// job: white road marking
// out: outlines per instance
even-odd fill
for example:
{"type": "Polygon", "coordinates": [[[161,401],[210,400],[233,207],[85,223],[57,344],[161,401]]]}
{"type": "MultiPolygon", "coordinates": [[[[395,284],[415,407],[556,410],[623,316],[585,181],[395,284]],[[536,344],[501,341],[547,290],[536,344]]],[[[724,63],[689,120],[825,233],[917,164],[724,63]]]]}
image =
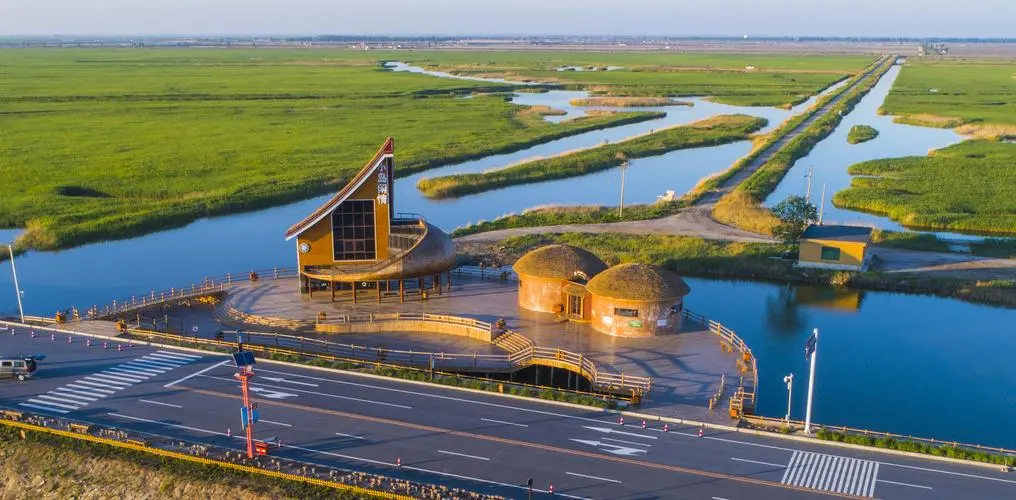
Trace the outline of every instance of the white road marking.
{"type": "Polygon", "coordinates": [[[168,356],[182,358],[189,361],[193,361],[202,358],[198,355],[187,354],[173,351],[160,350],[156,352],[168,356]]]}
{"type": "Polygon", "coordinates": [[[115,367],[112,367],[100,373],[114,375],[138,383],[143,381],[155,375],[155,373],[148,373],[135,370],[115,367]]]}
{"type": "Polygon", "coordinates": [[[156,353],[152,353],[143,357],[144,358],[153,359],[153,358],[162,362],[174,364],[177,366],[182,366],[188,363],[187,361],[174,357],[167,356],[160,354],[156,353]]]}
{"type": "Polygon", "coordinates": [[[64,386],[50,391],[50,393],[59,393],[63,395],[71,396],[89,400],[90,401],[96,401],[107,395],[105,394],[97,394],[90,392],[78,390],[64,386]]]}
{"type": "MultiPolygon", "coordinates": [[[[878,462],[847,457],[808,452],[795,451],[792,456],[788,465],[764,464],[787,468],[780,483],[800,487],[864,497],[873,497],[879,466],[878,462]]],[[[731,458],[735,460],[754,462],[750,460],[731,458]]]]}
{"type": "Polygon", "coordinates": [[[604,433],[611,434],[619,434],[641,438],[648,439],[656,440],[659,438],[655,436],[649,436],[642,434],[632,433],[621,431],[614,430],[609,428],[602,427],[586,426],[582,426],[584,428],[604,433]]]}
{"type": "Polygon", "coordinates": [[[728,500],[728,499],[720,497],[711,497],[712,500],[728,500]]]}
{"type": "Polygon", "coordinates": [[[290,424],[282,423],[264,419],[259,419],[258,423],[266,423],[281,426],[288,427],[292,427],[292,425],[290,424]]]}
{"type": "MultiPolygon", "coordinates": [[[[226,433],[222,432],[210,431],[210,430],[176,424],[167,423],[165,422],[137,417],[111,412],[108,415],[132,420],[163,425],[178,428],[215,435],[226,436],[226,433]]],[[[233,436],[240,438],[245,439],[243,436],[233,436]]]]}
{"type": "Polygon", "coordinates": [[[475,459],[480,460],[487,461],[491,460],[489,458],[471,455],[460,453],[442,450],[438,450],[439,453],[456,456],[475,459]]]}
{"type": "Polygon", "coordinates": [[[66,384],[65,387],[77,389],[81,390],[82,393],[88,393],[103,397],[115,393],[115,391],[105,388],[91,387],[92,384],[86,385],[78,385],[87,382],[79,381],[74,381],[76,382],[66,384]]]}
{"type": "Polygon", "coordinates": [[[567,475],[602,481],[607,482],[621,484],[622,481],[594,476],[570,472],[566,472],[567,475]]]}
{"type": "Polygon", "coordinates": [[[638,448],[634,448],[592,440],[575,439],[573,438],[569,440],[593,446],[604,451],[614,454],[628,456],[633,456],[639,453],[647,453],[647,450],[638,448]]]}
{"type": "Polygon", "coordinates": [[[955,475],[964,477],[994,481],[1007,483],[1016,484],[1016,480],[1011,480],[978,475],[972,474],[948,471],[900,464],[885,462],[881,462],[881,464],[891,466],[938,473],[951,475],[955,475]]]}
{"type": "Polygon", "coordinates": [[[335,434],[340,436],[357,439],[362,440],[366,439],[364,438],[366,437],[356,435],[346,434],[338,432],[335,432],[335,434]]]}
{"type": "Polygon", "coordinates": [[[102,382],[107,382],[108,384],[121,386],[120,389],[127,387],[133,386],[132,380],[129,380],[112,374],[108,374],[104,372],[100,372],[84,378],[91,380],[94,380],[102,382]]]}
{"type": "MultiPolygon", "coordinates": [[[[399,408],[406,409],[412,409],[411,406],[397,404],[351,397],[306,390],[289,387],[284,387],[261,383],[259,386],[273,389],[277,389],[286,391],[290,391],[334,398],[339,399],[355,401],[399,408]]],[[[224,377],[220,377],[205,375],[200,375],[203,377],[224,380],[234,380],[224,377]]],[[[250,389],[254,390],[255,386],[250,389]]]]}
{"type": "Polygon", "coordinates": [[[37,399],[29,399],[28,401],[35,404],[53,406],[61,408],[65,408],[70,410],[74,410],[78,409],[78,406],[73,406],[65,404],[57,403],[52,402],[44,400],[39,400],[43,397],[41,396],[37,399]]]}
{"type": "Polygon", "coordinates": [[[139,399],[140,402],[170,407],[177,408],[182,408],[182,406],[178,405],[155,401],[143,399],[139,399]]]}
{"type": "Polygon", "coordinates": [[[168,368],[159,366],[144,364],[137,362],[124,363],[119,367],[125,368],[129,368],[135,370],[146,372],[151,372],[154,374],[160,374],[164,373],[169,370],[168,368]]]}
{"type": "Polygon", "coordinates": [[[742,462],[753,463],[757,464],[770,466],[782,468],[786,468],[787,466],[782,464],[778,464],[767,462],[731,457],[731,460],[742,462]]]}
{"type": "Polygon", "coordinates": [[[62,414],[68,413],[68,411],[35,404],[27,403],[20,403],[19,406],[27,407],[45,411],[56,412],[62,414]]]}
{"type": "Polygon", "coordinates": [[[651,447],[651,444],[643,443],[628,441],[620,440],[612,438],[601,438],[601,441],[609,441],[627,444],[636,446],[645,447],[651,447]]]}
{"type": "Polygon", "coordinates": [[[525,424],[521,424],[517,423],[503,421],[485,418],[481,418],[482,421],[485,421],[493,423],[497,423],[501,424],[521,427],[528,428],[529,426],[525,424]]]}
{"type": "Polygon", "coordinates": [[[316,387],[320,385],[316,384],[289,380],[279,377],[260,377],[265,380],[273,381],[279,383],[286,383],[305,386],[316,387]]]}
{"type": "Polygon", "coordinates": [[[101,384],[83,379],[82,380],[78,380],[71,384],[67,384],[67,386],[72,387],[76,387],[75,383],[76,384],[84,384],[90,387],[78,387],[80,388],[92,390],[105,393],[112,394],[116,392],[115,390],[111,389],[111,386],[107,384],[101,384]]]}
{"type": "Polygon", "coordinates": [[[891,484],[911,487],[925,489],[930,490],[934,488],[926,486],[907,483],[892,481],[888,480],[878,479],[877,481],[879,482],[891,484]]]}
{"type": "Polygon", "coordinates": [[[178,363],[172,362],[159,358],[155,358],[148,356],[144,356],[134,361],[139,362],[143,362],[150,365],[162,367],[167,368],[177,368],[186,364],[187,363],[178,363]]]}
{"type": "Polygon", "coordinates": [[[98,398],[82,396],[71,392],[62,392],[67,389],[56,389],[46,393],[56,396],[67,398],[71,398],[71,401],[78,400],[83,401],[87,401],[83,404],[88,404],[87,402],[91,402],[98,401],[98,398]]]}
{"type": "Polygon", "coordinates": [[[214,365],[208,367],[200,371],[191,374],[169,383],[164,385],[163,387],[170,387],[184,381],[207,372],[220,366],[230,362],[228,359],[214,365]]]}

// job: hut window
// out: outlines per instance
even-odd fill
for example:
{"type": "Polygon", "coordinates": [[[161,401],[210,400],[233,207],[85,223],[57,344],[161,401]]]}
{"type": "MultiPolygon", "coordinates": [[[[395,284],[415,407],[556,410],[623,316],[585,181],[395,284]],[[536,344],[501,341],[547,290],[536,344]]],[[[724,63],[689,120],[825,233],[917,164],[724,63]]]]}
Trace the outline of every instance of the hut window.
{"type": "Polygon", "coordinates": [[[833,247],[829,247],[823,246],[821,249],[821,260],[838,261],[840,260],[841,252],[839,248],[833,247]]]}
{"type": "Polygon", "coordinates": [[[363,260],[371,260],[376,259],[374,200],[346,200],[340,204],[332,214],[332,220],[334,244],[334,261],[363,260]]]}
{"type": "Polygon", "coordinates": [[[635,318],[639,317],[639,310],[637,309],[618,308],[614,308],[614,316],[631,317],[635,318]]]}

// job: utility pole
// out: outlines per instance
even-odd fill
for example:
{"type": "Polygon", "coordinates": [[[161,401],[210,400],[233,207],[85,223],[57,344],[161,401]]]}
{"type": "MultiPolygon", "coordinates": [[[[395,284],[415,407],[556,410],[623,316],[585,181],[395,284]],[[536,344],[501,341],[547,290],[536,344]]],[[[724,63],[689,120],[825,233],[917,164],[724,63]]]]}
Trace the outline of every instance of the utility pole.
{"type": "Polygon", "coordinates": [[[813,178],[813,167],[809,166],[806,176],[807,180],[806,195],[806,201],[810,203],[811,189],[812,182],[813,178]]]}
{"type": "Polygon", "coordinates": [[[619,219],[623,216],[624,198],[625,172],[630,165],[629,161],[625,158],[620,165],[621,174],[620,195],[620,201],[618,213],[618,217],[619,219]]]}
{"type": "Polygon", "coordinates": [[[824,209],[824,203],[826,192],[826,185],[824,182],[823,184],[821,202],[819,209],[818,225],[820,226],[822,225],[824,209]]]}
{"type": "Polygon", "coordinates": [[[8,244],[8,248],[11,262],[14,285],[15,286],[18,306],[19,314],[21,323],[25,322],[22,301],[22,292],[19,286],[15,263],[15,258],[12,245],[8,244]]]}
{"type": "Polygon", "coordinates": [[[816,363],[817,351],[817,344],[819,331],[816,327],[806,343],[806,358],[810,358],[810,363],[809,382],[804,433],[811,434],[811,427],[812,409],[816,363]]]}

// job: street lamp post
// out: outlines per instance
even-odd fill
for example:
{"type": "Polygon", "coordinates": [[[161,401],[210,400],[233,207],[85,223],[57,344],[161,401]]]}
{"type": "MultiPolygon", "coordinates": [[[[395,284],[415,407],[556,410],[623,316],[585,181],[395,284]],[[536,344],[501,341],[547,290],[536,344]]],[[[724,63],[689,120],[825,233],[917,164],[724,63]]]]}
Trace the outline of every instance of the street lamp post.
{"type": "Polygon", "coordinates": [[[787,385],[788,395],[787,411],[786,413],[785,420],[789,423],[791,414],[792,392],[793,381],[794,375],[792,373],[784,377],[784,381],[787,385]]]}
{"type": "Polygon", "coordinates": [[[20,321],[24,324],[24,315],[23,311],[22,298],[21,299],[22,292],[19,286],[18,279],[16,271],[14,254],[12,245],[8,244],[8,247],[11,263],[14,283],[19,311],[20,321]]]}
{"type": "Polygon", "coordinates": [[[624,196],[625,174],[626,169],[630,166],[629,160],[624,159],[620,166],[621,173],[620,194],[620,201],[618,213],[619,220],[622,217],[624,204],[624,196]]]}
{"type": "Polygon", "coordinates": [[[819,334],[819,330],[815,328],[806,345],[806,358],[810,358],[809,382],[804,433],[811,434],[811,426],[812,408],[817,351],[817,343],[819,334]]]}

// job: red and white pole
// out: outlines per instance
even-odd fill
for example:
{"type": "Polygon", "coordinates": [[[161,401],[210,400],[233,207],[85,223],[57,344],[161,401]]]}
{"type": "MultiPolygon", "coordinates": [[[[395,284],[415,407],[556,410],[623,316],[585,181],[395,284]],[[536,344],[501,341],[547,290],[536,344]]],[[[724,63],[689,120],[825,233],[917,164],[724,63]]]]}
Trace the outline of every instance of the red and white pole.
{"type": "Polygon", "coordinates": [[[243,400],[243,404],[246,409],[247,421],[246,426],[247,454],[248,458],[254,459],[253,428],[253,411],[250,407],[249,388],[249,380],[253,375],[253,369],[249,366],[245,366],[239,376],[241,383],[243,400]]]}

